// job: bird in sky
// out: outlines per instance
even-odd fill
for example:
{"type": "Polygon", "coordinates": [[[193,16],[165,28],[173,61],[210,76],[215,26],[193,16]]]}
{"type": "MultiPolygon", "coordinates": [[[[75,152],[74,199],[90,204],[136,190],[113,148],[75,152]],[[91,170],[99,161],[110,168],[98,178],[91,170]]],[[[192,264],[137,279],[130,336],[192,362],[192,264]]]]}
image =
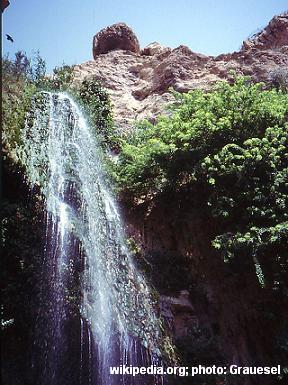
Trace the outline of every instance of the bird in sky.
{"type": "Polygon", "coordinates": [[[6,36],[7,40],[11,41],[13,44],[14,41],[12,37],[8,34],[6,34],[6,36]]]}

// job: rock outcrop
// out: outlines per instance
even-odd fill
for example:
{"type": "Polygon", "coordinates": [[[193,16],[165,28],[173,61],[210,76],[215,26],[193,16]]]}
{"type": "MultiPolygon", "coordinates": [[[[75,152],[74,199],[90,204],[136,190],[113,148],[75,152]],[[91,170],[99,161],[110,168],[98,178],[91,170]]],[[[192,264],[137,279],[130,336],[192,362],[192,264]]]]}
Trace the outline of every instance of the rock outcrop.
{"type": "Polygon", "coordinates": [[[255,36],[243,43],[241,51],[226,54],[222,54],[216,57],[202,55],[194,52],[186,46],[180,46],[174,49],[163,47],[157,43],[152,43],[140,51],[138,40],[132,30],[124,24],[116,24],[101,31],[94,37],[93,46],[94,60],[75,66],[75,82],[80,82],[87,76],[93,76],[101,81],[110,94],[113,106],[116,123],[123,129],[130,128],[134,121],[145,118],[154,119],[158,114],[163,113],[165,107],[173,98],[169,91],[170,86],[181,93],[196,88],[208,89],[217,81],[223,79],[232,80],[232,72],[250,76],[256,81],[266,81],[277,71],[288,68],[288,13],[272,18],[268,26],[255,36]]]}
{"type": "MultiPolygon", "coordinates": [[[[225,263],[221,257],[217,256],[210,246],[215,229],[215,224],[207,222],[207,217],[193,195],[186,192],[180,195],[172,192],[154,201],[148,212],[146,204],[135,209],[125,208],[126,222],[128,235],[134,237],[141,246],[146,258],[156,271],[151,280],[160,292],[160,311],[166,326],[176,343],[186,342],[186,346],[190,352],[194,349],[195,356],[201,365],[209,356],[213,363],[218,362],[243,366],[260,365],[271,366],[273,362],[279,362],[281,355],[275,354],[275,347],[272,342],[276,340],[283,321],[286,307],[276,302],[272,291],[265,290],[259,285],[252,260],[247,259],[239,264],[225,263]],[[268,318],[265,314],[268,310],[277,315],[273,318],[268,318]],[[167,287],[174,285],[177,279],[177,286],[167,292],[167,287]],[[165,278],[164,287],[160,282],[165,278]]],[[[272,385],[271,379],[267,377],[258,379],[248,376],[240,381],[228,382],[234,385],[272,385]]]]}
{"type": "Polygon", "coordinates": [[[187,336],[189,331],[194,325],[198,325],[198,320],[195,316],[195,311],[193,307],[189,298],[189,291],[183,289],[178,297],[164,296],[163,294],[160,299],[160,304],[161,314],[163,318],[167,328],[175,338],[183,337],[187,336]]]}
{"type": "Polygon", "coordinates": [[[136,53],[140,53],[140,46],[137,38],[132,29],[128,27],[125,23],[117,23],[106,28],[102,30],[94,36],[93,43],[93,56],[95,60],[98,55],[107,53],[114,50],[123,50],[132,52],[136,53]]]}
{"type": "Polygon", "coordinates": [[[254,35],[251,38],[244,42],[241,51],[245,51],[253,49],[261,49],[263,50],[280,48],[286,45],[287,47],[288,36],[288,32],[287,13],[282,15],[276,16],[269,22],[268,26],[261,31],[254,35]]]}

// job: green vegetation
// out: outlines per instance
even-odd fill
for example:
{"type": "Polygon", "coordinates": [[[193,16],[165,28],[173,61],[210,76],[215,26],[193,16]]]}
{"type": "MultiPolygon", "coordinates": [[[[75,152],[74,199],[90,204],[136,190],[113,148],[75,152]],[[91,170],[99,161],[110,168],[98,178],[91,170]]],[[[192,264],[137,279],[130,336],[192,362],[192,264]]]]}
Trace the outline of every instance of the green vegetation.
{"type": "Polygon", "coordinates": [[[284,276],[287,272],[287,258],[283,252],[288,239],[288,94],[280,90],[265,90],[263,84],[251,84],[247,78],[238,78],[232,86],[222,81],[211,93],[195,90],[185,94],[175,93],[176,101],[170,116],[160,118],[155,126],[144,121],[131,136],[123,140],[118,163],[114,166],[114,174],[122,195],[127,199],[139,199],[148,201],[165,192],[185,192],[195,197],[206,212],[207,219],[211,218],[220,230],[213,241],[213,246],[222,253],[225,260],[237,256],[253,258],[260,283],[273,285],[274,289],[282,289],[285,281],[284,276]],[[263,272],[265,277],[270,277],[267,282],[263,282],[263,272]]]}
{"type": "Polygon", "coordinates": [[[21,130],[24,127],[26,115],[31,106],[31,100],[37,89],[35,84],[32,79],[35,78],[37,83],[37,74],[32,72],[31,63],[25,54],[21,52],[16,52],[14,62],[5,57],[2,61],[2,103],[3,141],[7,150],[12,156],[16,157],[15,149],[20,142],[21,130]]]}
{"type": "Polygon", "coordinates": [[[45,78],[42,85],[42,89],[46,89],[48,91],[67,91],[72,86],[73,76],[73,72],[74,66],[70,66],[63,64],[63,66],[54,68],[52,77],[48,78],[45,78]]]}
{"type": "MultiPolygon", "coordinates": [[[[30,60],[24,52],[18,51],[13,60],[6,57],[2,59],[2,82],[3,86],[2,90],[3,132],[3,137],[4,149],[15,161],[19,161],[18,155],[18,151],[21,146],[21,131],[24,127],[29,112],[31,111],[33,100],[39,105],[42,99],[38,91],[61,90],[67,90],[71,85],[73,77],[72,74],[73,66],[55,67],[52,77],[47,75],[45,62],[38,53],[30,60]]],[[[33,116],[33,112],[29,117],[33,116]]]]}
{"type": "Polygon", "coordinates": [[[102,145],[113,147],[117,145],[115,141],[114,135],[110,101],[107,93],[98,80],[93,78],[85,79],[81,84],[77,86],[73,84],[73,72],[74,66],[64,65],[60,67],[56,67],[51,75],[47,75],[45,62],[38,53],[30,60],[24,52],[19,51],[15,54],[15,58],[12,60],[7,57],[2,60],[3,92],[3,137],[4,149],[16,162],[20,161],[19,150],[22,146],[21,137],[21,132],[25,125],[27,119],[33,119],[33,112],[32,107],[36,105],[41,108],[42,98],[40,91],[63,91],[68,93],[80,103],[90,123],[95,129],[102,145]]]}
{"type": "Polygon", "coordinates": [[[90,78],[84,79],[79,88],[74,88],[72,91],[73,95],[78,101],[82,106],[90,123],[95,129],[101,141],[105,146],[108,145],[112,147],[114,146],[113,131],[113,124],[111,110],[110,100],[108,95],[98,80],[92,77],[90,78]]]}

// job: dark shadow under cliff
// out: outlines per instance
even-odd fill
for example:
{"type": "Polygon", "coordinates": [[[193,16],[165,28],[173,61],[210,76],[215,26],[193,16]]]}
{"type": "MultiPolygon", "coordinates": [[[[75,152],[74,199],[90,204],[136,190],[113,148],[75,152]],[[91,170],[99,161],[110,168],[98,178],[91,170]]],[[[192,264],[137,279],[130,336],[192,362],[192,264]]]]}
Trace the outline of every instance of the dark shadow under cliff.
{"type": "MultiPolygon", "coordinates": [[[[172,308],[173,317],[171,333],[185,365],[211,365],[268,366],[281,365],[283,369],[287,364],[287,293],[274,291],[271,286],[261,287],[255,273],[255,266],[251,258],[236,257],[227,264],[210,244],[217,233],[219,224],[210,216],[203,204],[203,199],[195,200],[195,195],[187,190],[180,193],[170,192],[161,196],[155,201],[132,208],[122,207],[126,216],[127,232],[141,244],[144,259],[138,256],[139,263],[145,271],[151,282],[165,299],[168,295],[178,299],[181,290],[188,290],[192,310],[188,312],[183,306],[172,308]],[[186,311],[186,330],[179,321],[186,311]]],[[[259,385],[284,383],[286,379],[277,378],[277,376],[247,376],[243,378],[230,377],[224,380],[215,376],[205,378],[185,379],[179,380],[181,384],[207,383],[216,384],[255,384],[259,385]]]]}

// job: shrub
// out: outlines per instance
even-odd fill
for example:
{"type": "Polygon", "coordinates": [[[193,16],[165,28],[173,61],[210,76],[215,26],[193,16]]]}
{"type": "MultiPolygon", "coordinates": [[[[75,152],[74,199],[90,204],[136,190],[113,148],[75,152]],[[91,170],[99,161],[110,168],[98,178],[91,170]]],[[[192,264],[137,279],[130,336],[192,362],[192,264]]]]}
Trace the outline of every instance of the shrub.
{"type": "Polygon", "coordinates": [[[112,118],[110,101],[108,94],[101,84],[98,80],[92,77],[86,79],[81,83],[80,87],[76,92],[76,96],[77,98],[83,106],[88,116],[89,122],[95,129],[98,135],[100,135],[100,139],[107,145],[113,146],[114,143],[112,118]]]}
{"type": "MultiPolygon", "coordinates": [[[[35,99],[37,105],[41,105],[41,95],[38,91],[46,90],[50,91],[67,90],[71,86],[73,78],[73,66],[64,65],[61,67],[56,67],[53,71],[53,77],[46,76],[46,65],[38,51],[32,59],[28,58],[24,51],[17,51],[13,61],[7,57],[3,58],[2,63],[2,78],[3,82],[2,93],[3,129],[3,135],[4,149],[15,161],[19,161],[18,153],[21,146],[21,131],[24,127],[29,112],[31,112],[32,100],[35,99]]],[[[29,114],[33,117],[33,113],[29,114]]]]}
{"type": "Polygon", "coordinates": [[[42,90],[53,91],[67,91],[69,92],[72,87],[73,79],[73,73],[74,67],[73,65],[71,66],[63,64],[63,66],[53,68],[53,73],[52,75],[43,77],[41,83],[39,85],[42,90]]]}
{"type": "Polygon", "coordinates": [[[2,108],[3,136],[4,150],[10,154],[16,161],[17,159],[16,150],[17,146],[21,145],[20,134],[22,128],[24,127],[26,115],[30,108],[32,98],[37,89],[35,82],[33,82],[33,67],[31,66],[31,62],[27,57],[25,53],[19,51],[15,55],[15,59],[11,60],[7,57],[2,60],[2,78],[3,82],[2,93],[2,108]]]}
{"type": "Polygon", "coordinates": [[[236,255],[253,258],[260,283],[264,286],[263,276],[269,277],[268,282],[276,288],[283,286],[288,269],[284,251],[288,235],[288,95],[280,90],[265,90],[263,84],[252,84],[245,78],[238,78],[232,86],[222,81],[211,93],[195,90],[185,94],[175,93],[176,101],[170,117],[161,117],[155,126],[147,122],[143,123],[132,136],[122,140],[122,146],[118,164],[114,168],[116,181],[123,195],[132,199],[150,199],[164,192],[184,190],[200,202],[206,209],[205,215],[215,218],[221,230],[213,241],[213,246],[220,251],[226,260],[236,255]]]}

